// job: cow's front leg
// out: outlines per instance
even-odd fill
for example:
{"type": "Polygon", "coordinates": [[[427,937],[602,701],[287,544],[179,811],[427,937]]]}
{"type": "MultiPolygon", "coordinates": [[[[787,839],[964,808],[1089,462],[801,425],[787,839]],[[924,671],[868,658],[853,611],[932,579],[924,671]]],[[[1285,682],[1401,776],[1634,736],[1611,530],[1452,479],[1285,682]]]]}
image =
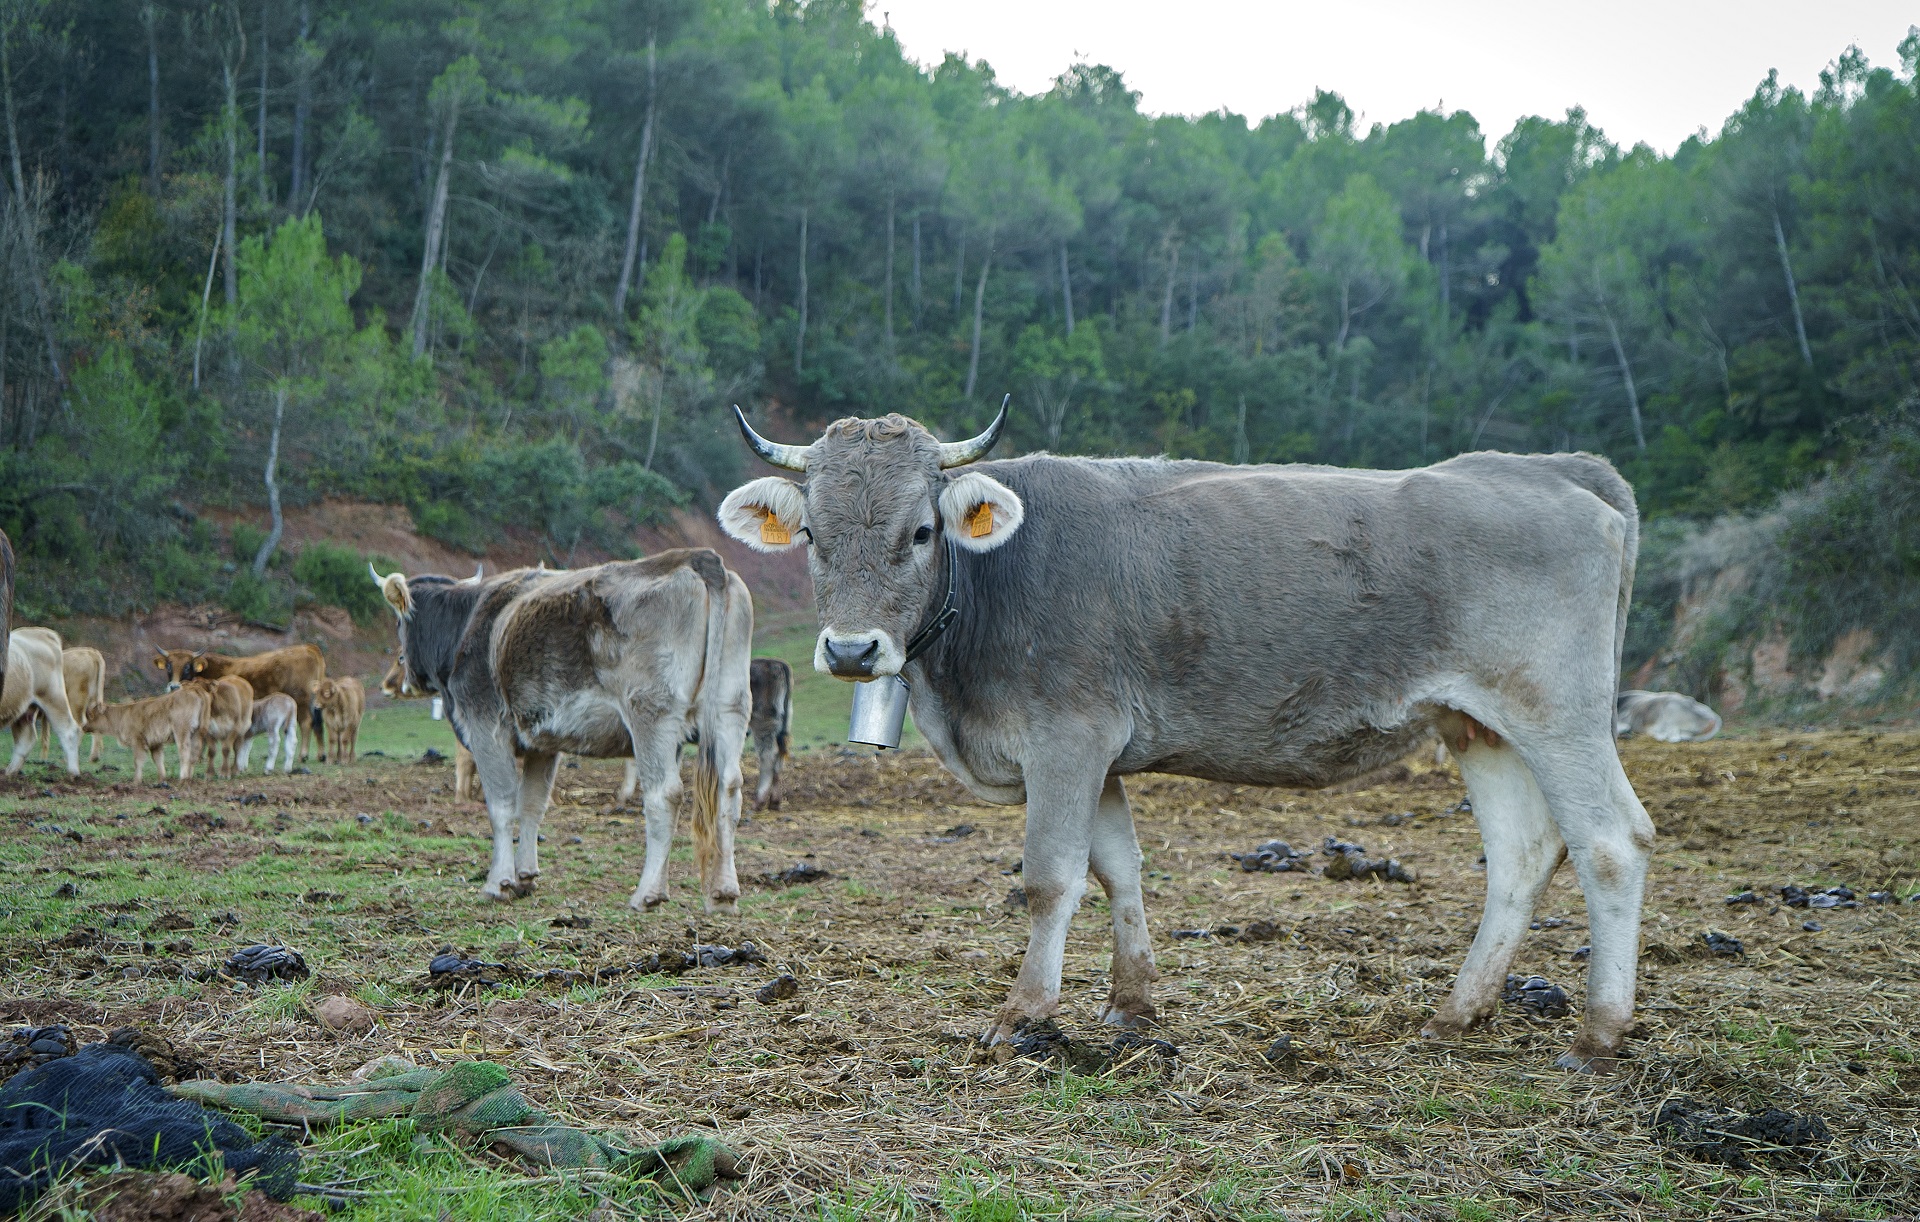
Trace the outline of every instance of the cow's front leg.
{"type": "Polygon", "coordinates": [[[1094,815],[1089,864],[1109,899],[1115,938],[1109,997],[1101,1016],[1106,1023],[1133,1027],[1152,1020],[1156,1013],[1150,999],[1151,983],[1157,978],[1143,904],[1141,878],[1141,857],[1124,788],[1118,777],[1107,778],[1094,815]]]}
{"type": "Polygon", "coordinates": [[[1085,890],[1095,809],[1105,778],[1105,759],[1092,767],[1073,768],[1071,760],[1060,760],[1039,770],[1029,767],[1025,775],[1028,802],[1022,878],[1030,914],[1030,938],[1023,964],[1002,1008],[986,1036],[989,1044],[1009,1039],[1020,1022],[1048,1017],[1058,1009],[1065,943],[1070,921],[1085,890]]]}
{"type": "MultiPolygon", "coordinates": [[[[539,874],[538,851],[539,828],[549,803],[558,763],[557,754],[531,753],[522,758],[518,805],[518,836],[515,855],[516,884],[520,895],[531,894],[539,874]]],[[[340,749],[341,737],[337,733],[334,739],[337,758],[340,749]]]]}
{"type": "Polygon", "coordinates": [[[492,847],[488,876],[480,894],[489,899],[509,902],[521,894],[514,849],[514,829],[519,820],[521,787],[519,770],[510,748],[500,742],[480,741],[476,735],[474,756],[476,769],[485,790],[486,806],[492,833],[492,847]]]}

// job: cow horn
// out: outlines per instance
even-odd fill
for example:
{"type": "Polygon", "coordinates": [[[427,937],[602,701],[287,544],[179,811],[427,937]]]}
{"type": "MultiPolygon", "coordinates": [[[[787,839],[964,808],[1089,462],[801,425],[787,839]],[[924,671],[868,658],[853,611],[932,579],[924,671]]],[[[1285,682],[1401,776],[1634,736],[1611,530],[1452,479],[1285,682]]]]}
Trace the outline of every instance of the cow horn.
{"type": "Polygon", "coordinates": [[[740,407],[735,403],[734,410],[743,435],[758,455],[770,465],[797,472],[804,472],[807,467],[811,446],[793,446],[769,441],[758,434],[750,425],[740,407]]]}
{"type": "Polygon", "coordinates": [[[995,418],[981,434],[965,441],[940,443],[940,469],[946,469],[969,464],[985,456],[995,444],[1004,425],[1010,400],[1010,393],[1004,397],[999,411],[995,418]]]}

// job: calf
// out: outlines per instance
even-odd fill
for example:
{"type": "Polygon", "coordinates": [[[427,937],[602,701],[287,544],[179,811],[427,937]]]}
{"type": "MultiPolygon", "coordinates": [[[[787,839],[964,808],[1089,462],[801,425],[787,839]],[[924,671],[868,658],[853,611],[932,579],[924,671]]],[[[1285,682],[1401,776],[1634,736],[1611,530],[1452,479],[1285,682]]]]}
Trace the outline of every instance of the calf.
{"type": "Polygon", "coordinates": [[[1722,719],[1714,710],[1679,693],[1630,690],[1621,692],[1616,696],[1614,728],[1616,737],[1625,737],[1637,733],[1668,743],[1708,741],[1722,729],[1722,719]]]}
{"type": "Polygon", "coordinates": [[[537,831],[550,797],[560,751],[598,758],[631,757],[639,764],[647,837],[646,866],[630,906],[647,909],[667,899],[666,872],[679,788],[678,751],[691,738],[697,738],[693,839],[708,911],[732,911],[739,892],[731,850],[742,790],[740,757],[747,731],[752,607],[747,586],[709,549],[689,549],[564,572],[514,571],[467,584],[436,576],[373,575],[397,617],[408,686],[445,695],[456,734],[473,753],[493,828],[493,855],[482,895],[498,900],[530,893],[538,874],[537,831]]]}
{"type": "Polygon", "coordinates": [[[265,734],[268,744],[264,772],[270,774],[283,742],[285,750],[284,769],[290,771],[294,762],[296,738],[296,725],[299,719],[299,706],[291,697],[276,692],[254,701],[251,723],[239,751],[238,767],[241,773],[247,772],[253,738],[265,734]]]}
{"type": "Polygon", "coordinates": [[[750,665],[752,705],[749,724],[759,762],[759,773],[754,808],[779,810],[781,803],[780,775],[789,753],[792,691],[791,669],[785,661],[769,658],[754,658],[750,665]]]}
{"type": "MultiPolygon", "coordinates": [[[[312,686],[310,698],[314,712],[322,717],[326,732],[333,737],[335,763],[352,763],[356,757],[357,732],[364,713],[365,697],[363,686],[357,678],[345,676],[320,680],[312,686]]],[[[325,761],[326,755],[323,747],[320,760],[325,761]]]]}
{"type": "MultiPolygon", "coordinates": [[[[155,651],[154,665],[167,674],[169,690],[195,678],[217,679],[231,674],[248,681],[256,698],[279,691],[291,697],[302,707],[306,705],[312,684],[327,676],[324,658],[315,646],[304,644],[241,658],[184,650],[155,651]]],[[[311,735],[319,738],[320,749],[324,753],[324,731],[317,718],[311,726],[303,722],[299,727],[300,757],[303,762],[309,757],[311,735]]]]}
{"type": "Polygon", "coordinates": [[[136,783],[141,782],[149,754],[157,771],[156,784],[166,779],[163,747],[170,739],[177,748],[180,780],[189,779],[198,753],[202,727],[211,703],[209,693],[199,685],[175,689],[152,698],[98,706],[85,722],[87,732],[109,734],[134,753],[136,783]]]}
{"type": "MultiPolygon", "coordinates": [[[[200,727],[200,737],[208,752],[207,776],[212,778],[223,773],[230,778],[238,773],[240,749],[250,738],[255,694],[247,680],[229,674],[216,680],[200,679],[189,680],[183,687],[198,689],[208,697],[208,706],[200,727]]],[[[181,779],[191,779],[191,769],[183,768],[181,779]]]]}
{"type": "Polygon", "coordinates": [[[62,642],[58,634],[49,629],[30,627],[12,631],[7,642],[7,666],[0,680],[0,723],[12,728],[15,746],[5,775],[17,775],[34,740],[31,721],[36,711],[44,716],[62,745],[69,773],[77,776],[79,769],[78,752],[80,732],[68,700],[62,668],[62,642]]]}

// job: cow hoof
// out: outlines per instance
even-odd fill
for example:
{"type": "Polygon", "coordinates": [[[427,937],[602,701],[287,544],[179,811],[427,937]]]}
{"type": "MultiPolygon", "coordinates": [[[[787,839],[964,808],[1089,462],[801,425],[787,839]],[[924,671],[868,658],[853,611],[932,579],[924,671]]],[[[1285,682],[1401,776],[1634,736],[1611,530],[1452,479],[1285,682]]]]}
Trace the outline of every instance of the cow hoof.
{"type": "Polygon", "coordinates": [[[491,901],[508,904],[512,903],[519,896],[510,885],[504,885],[490,883],[481,890],[482,897],[491,901]]]}
{"type": "Polygon", "coordinates": [[[768,808],[773,811],[779,811],[782,804],[780,798],[774,798],[769,801],[768,808]]]}
{"type": "Polygon", "coordinates": [[[1105,1024],[1128,1029],[1139,1029],[1157,1025],[1157,1013],[1151,1005],[1138,1009],[1134,1009],[1115,1004],[1110,1001],[1103,1008],[1099,1019],[1105,1024]]]}
{"type": "Polygon", "coordinates": [[[1444,1041],[1456,1039],[1465,1034],[1471,1025],[1448,1019],[1444,1019],[1437,1016],[1428,1021],[1421,1029],[1420,1034],[1421,1039],[1444,1041]]]}
{"type": "Polygon", "coordinates": [[[708,915],[737,915],[738,911],[737,905],[734,899],[717,899],[709,898],[705,907],[708,915]]]}
{"type": "Polygon", "coordinates": [[[1559,1068],[1582,1074],[1601,1076],[1611,1074],[1619,1068],[1620,1057],[1608,1055],[1585,1055],[1572,1050],[1558,1058],[1555,1063],[1559,1068]]]}

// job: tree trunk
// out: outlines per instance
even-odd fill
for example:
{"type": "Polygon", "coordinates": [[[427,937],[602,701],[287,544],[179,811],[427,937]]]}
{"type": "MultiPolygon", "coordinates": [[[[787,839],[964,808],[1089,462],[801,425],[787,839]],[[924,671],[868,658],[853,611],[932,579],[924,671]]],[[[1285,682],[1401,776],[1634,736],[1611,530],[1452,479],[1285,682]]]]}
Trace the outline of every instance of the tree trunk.
{"type": "Polygon", "coordinates": [[[1075,327],[1075,320],[1067,245],[1063,240],[1059,249],[1061,287],[1063,299],[1065,331],[1067,337],[1072,337],[1075,327]]]}
{"type": "Polygon", "coordinates": [[[450,177],[459,113],[459,99],[451,98],[443,137],[442,157],[431,202],[423,249],[422,267],[412,319],[412,352],[415,359],[419,359],[426,354],[431,302],[431,278],[441,246],[449,193],[450,177]]]}
{"type": "Polygon", "coordinates": [[[632,283],[636,258],[641,248],[641,234],[647,166],[651,158],[656,111],[656,39],[650,31],[648,47],[648,101],[643,124],[631,197],[626,241],[620,275],[614,298],[614,312],[617,319],[624,320],[627,300],[632,283]]]}
{"type": "Polygon", "coordinates": [[[156,4],[148,3],[142,7],[140,16],[147,34],[149,90],[149,192],[158,201],[161,187],[161,118],[159,94],[159,75],[157,37],[158,12],[156,4]]]}
{"type": "Polygon", "coordinates": [[[1793,316],[1799,349],[1808,368],[1813,366],[1808,339],[1783,229],[1776,207],[1772,216],[1774,234],[1793,316]]]}
{"type": "Polygon", "coordinates": [[[216,230],[216,240],[210,255],[209,264],[204,286],[194,353],[192,377],[192,388],[197,391],[200,387],[201,356],[212,284],[223,242],[224,231],[224,227],[216,230]]]}
{"type": "Polygon", "coordinates": [[[1634,435],[1638,451],[1644,454],[1647,448],[1636,386],[1620,334],[1611,313],[1603,308],[1602,313],[1622,377],[1629,404],[1634,435]]]}
{"type": "Polygon", "coordinates": [[[800,241],[798,273],[798,322],[794,358],[794,370],[797,377],[803,373],[804,344],[808,322],[809,297],[808,262],[809,209],[803,206],[800,218],[800,241]]]}
{"type": "Polygon", "coordinates": [[[270,191],[267,173],[267,129],[270,56],[268,37],[268,1],[262,0],[260,16],[260,42],[261,62],[257,119],[257,167],[259,198],[263,209],[270,203],[270,191]]]}
{"type": "Polygon", "coordinates": [[[656,381],[653,394],[654,406],[648,447],[643,468],[650,472],[656,449],[660,426],[665,394],[664,381],[664,371],[656,381]]]}
{"type": "Polygon", "coordinates": [[[11,82],[10,51],[12,29],[10,25],[0,29],[0,88],[4,88],[4,103],[16,217],[25,251],[52,374],[56,385],[64,385],[64,377],[47,289],[40,265],[37,244],[38,217],[30,207],[26,196],[11,82]]]}
{"type": "Polygon", "coordinates": [[[310,6],[307,0],[302,0],[299,15],[298,38],[294,60],[296,73],[296,93],[291,138],[291,157],[289,207],[301,213],[305,211],[301,201],[305,184],[305,133],[311,102],[311,65],[309,61],[310,6]]]}
{"type": "Polygon", "coordinates": [[[983,320],[984,292],[994,252],[994,245],[990,239],[977,283],[974,304],[972,338],[970,360],[964,394],[965,398],[971,400],[974,394],[978,370],[983,320]]]}
{"type": "Polygon", "coordinates": [[[884,326],[888,357],[892,360],[895,348],[894,331],[894,285],[896,196],[890,190],[887,201],[887,226],[885,260],[884,326]]]}
{"type": "Polygon", "coordinates": [[[283,536],[284,524],[279,489],[276,478],[277,466],[287,394],[285,387],[276,387],[274,416],[268,460],[265,469],[264,480],[268,495],[271,518],[271,530],[254,557],[251,568],[255,578],[263,578],[267,565],[283,536]]]}
{"type": "Polygon", "coordinates": [[[1235,464],[1244,464],[1249,460],[1250,448],[1246,425],[1247,409],[1246,398],[1243,393],[1238,400],[1235,435],[1232,444],[1231,461],[1235,464]]]}
{"type": "Polygon", "coordinates": [[[917,331],[920,324],[922,304],[922,264],[921,219],[916,211],[912,227],[912,261],[911,294],[914,326],[917,331]]]}
{"type": "Polygon", "coordinates": [[[237,165],[237,71],[239,64],[223,64],[225,95],[223,122],[225,128],[226,166],[223,187],[223,267],[225,302],[231,308],[237,304],[237,270],[235,260],[237,165]]]}
{"type": "Polygon", "coordinates": [[[1171,314],[1176,276],[1179,262],[1180,248],[1178,244],[1169,242],[1171,252],[1167,277],[1163,299],[1160,326],[1160,341],[1163,347],[1170,337],[1171,314]]]}

